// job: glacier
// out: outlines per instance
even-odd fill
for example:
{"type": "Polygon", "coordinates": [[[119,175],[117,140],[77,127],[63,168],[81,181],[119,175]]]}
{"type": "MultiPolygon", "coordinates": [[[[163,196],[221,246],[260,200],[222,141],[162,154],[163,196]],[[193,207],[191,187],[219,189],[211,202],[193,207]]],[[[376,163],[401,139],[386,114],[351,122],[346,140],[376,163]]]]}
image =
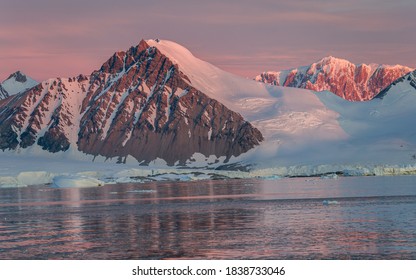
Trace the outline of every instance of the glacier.
{"type": "Polygon", "coordinates": [[[319,177],[323,179],[336,179],[340,176],[380,176],[403,175],[416,175],[416,163],[404,165],[375,164],[348,164],[344,165],[340,164],[305,165],[279,166],[263,168],[254,168],[250,170],[223,170],[204,167],[201,162],[201,167],[187,167],[167,166],[161,159],[148,166],[138,166],[134,158],[123,164],[118,164],[114,161],[97,157],[93,163],[89,155],[84,155],[84,159],[76,159],[63,155],[54,154],[46,156],[42,155],[23,155],[17,156],[13,153],[7,152],[2,154],[0,162],[0,188],[23,187],[31,185],[50,185],[57,188],[78,187],[95,187],[107,184],[128,183],[143,183],[155,181],[197,181],[223,179],[252,179],[275,180],[285,177],[319,177]]]}

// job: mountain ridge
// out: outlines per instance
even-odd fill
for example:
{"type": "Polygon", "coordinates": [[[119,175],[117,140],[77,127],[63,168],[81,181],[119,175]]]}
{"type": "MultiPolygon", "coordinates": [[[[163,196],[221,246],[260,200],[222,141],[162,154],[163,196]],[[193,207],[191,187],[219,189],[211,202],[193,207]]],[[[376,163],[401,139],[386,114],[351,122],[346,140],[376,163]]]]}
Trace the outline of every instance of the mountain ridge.
{"type": "Polygon", "coordinates": [[[275,85],[308,89],[316,91],[322,91],[327,90],[349,101],[363,101],[370,100],[386,87],[390,85],[393,81],[414,70],[410,67],[399,65],[369,64],[356,64],[344,59],[329,56],[309,65],[282,71],[272,71],[264,72],[254,78],[257,81],[275,85]]]}
{"type": "Polygon", "coordinates": [[[157,158],[164,159],[170,166],[176,163],[185,164],[195,152],[207,156],[224,157],[225,160],[243,153],[257,145],[263,140],[261,133],[239,115],[193,87],[187,79],[171,61],[159,51],[142,40],[138,45],[127,50],[114,53],[100,68],[89,76],[81,75],[75,78],[60,78],[47,80],[22,95],[5,100],[0,113],[1,149],[27,148],[33,145],[37,145],[52,153],[66,151],[73,145],[83,153],[117,159],[123,163],[129,155],[146,164],[157,158]]]}
{"type": "Polygon", "coordinates": [[[416,101],[416,90],[408,76],[394,82],[381,99],[377,98],[364,102],[350,102],[328,91],[316,92],[304,89],[268,85],[239,77],[199,59],[184,47],[174,42],[162,40],[142,40],[139,45],[115,53],[97,70],[87,76],[82,75],[72,78],[60,78],[47,80],[28,91],[0,101],[0,149],[14,151],[23,154],[35,147],[42,149],[41,153],[66,154],[75,150],[81,154],[104,159],[114,159],[122,163],[134,158],[136,163],[146,165],[161,159],[166,165],[217,168],[225,165],[269,169],[278,174],[322,174],[333,171],[347,173],[341,166],[358,166],[376,164],[412,164],[415,147],[413,121],[416,116],[412,106],[416,101]]]}

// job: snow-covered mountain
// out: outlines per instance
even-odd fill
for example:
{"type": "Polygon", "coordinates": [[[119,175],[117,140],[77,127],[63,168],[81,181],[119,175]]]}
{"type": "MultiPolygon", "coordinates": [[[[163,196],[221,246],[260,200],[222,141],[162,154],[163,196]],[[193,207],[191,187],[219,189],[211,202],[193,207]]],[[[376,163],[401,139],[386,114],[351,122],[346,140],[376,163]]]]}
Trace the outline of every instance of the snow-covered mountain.
{"type": "Polygon", "coordinates": [[[388,65],[364,64],[354,64],[346,60],[328,56],[310,65],[294,69],[277,72],[265,72],[255,77],[255,80],[266,83],[280,86],[302,88],[317,91],[323,91],[328,90],[347,100],[354,101],[362,101],[371,99],[395,80],[414,70],[408,67],[399,65],[392,66],[388,65]]]}
{"type": "Polygon", "coordinates": [[[158,158],[171,165],[208,166],[217,167],[221,165],[244,166],[257,170],[272,170],[267,174],[292,175],[309,175],[387,164],[415,164],[416,142],[413,121],[416,117],[416,112],[413,107],[416,102],[415,71],[396,81],[376,98],[365,102],[350,102],[328,91],[318,92],[303,89],[268,85],[233,75],[193,56],[189,50],[171,41],[159,40],[146,40],[128,50],[115,53],[101,68],[90,75],[66,79],[53,79],[45,81],[25,93],[0,101],[0,149],[23,153],[36,146],[53,153],[69,153],[75,150],[89,155],[116,158],[122,163],[130,156],[146,164],[158,158]]]}
{"type": "Polygon", "coordinates": [[[196,153],[210,157],[227,159],[245,152],[257,145],[264,139],[261,133],[237,113],[232,111],[191,84],[188,78],[172,60],[155,47],[142,40],[139,45],[128,50],[115,53],[101,68],[90,75],[66,79],[60,78],[45,81],[23,94],[4,100],[0,105],[0,149],[23,149],[36,145],[52,153],[69,150],[71,146],[85,153],[110,158],[118,158],[121,163],[130,155],[140,162],[147,163],[158,158],[162,159],[171,165],[175,163],[184,164],[196,153]]]}
{"type": "Polygon", "coordinates": [[[39,83],[21,72],[17,71],[9,76],[9,77],[0,84],[0,99],[4,99],[12,95],[14,95],[20,93],[37,85],[39,83]]]}

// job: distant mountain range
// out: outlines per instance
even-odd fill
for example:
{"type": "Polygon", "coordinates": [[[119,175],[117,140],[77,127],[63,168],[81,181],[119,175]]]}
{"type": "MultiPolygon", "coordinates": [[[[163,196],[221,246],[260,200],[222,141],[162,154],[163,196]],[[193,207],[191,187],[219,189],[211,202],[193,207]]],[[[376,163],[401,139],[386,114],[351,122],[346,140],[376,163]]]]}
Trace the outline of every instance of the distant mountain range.
{"type": "Polygon", "coordinates": [[[317,166],[325,165],[332,171],[338,164],[385,163],[413,163],[416,150],[416,142],[413,121],[416,117],[413,105],[416,101],[416,72],[398,75],[410,71],[408,67],[358,66],[333,58],[328,58],[305,68],[280,73],[276,81],[291,81],[299,87],[303,84],[312,86],[317,81],[322,81],[317,92],[304,89],[269,85],[233,75],[193,56],[189,50],[171,41],[159,40],[142,40],[138,45],[115,53],[100,68],[89,75],[80,75],[76,77],[49,79],[28,89],[11,91],[10,96],[0,101],[0,149],[23,154],[35,150],[42,153],[60,153],[118,159],[120,163],[133,159],[143,166],[161,160],[168,165],[183,166],[203,166],[215,168],[279,168],[289,174],[292,166],[312,166],[310,170],[299,169],[306,174],[324,173],[317,166]],[[369,93],[370,89],[385,89],[380,93],[369,93]],[[324,90],[331,85],[335,94],[324,90]],[[369,100],[366,102],[351,102],[347,100],[369,100]],[[345,85],[335,83],[349,81],[345,85]],[[378,83],[375,77],[381,77],[378,83]]]}
{"type": "Polygon", "coordinates": [[[328,56],[310,65],[297,68],[278,72],[269,71],[256,76],[255,80],[274,85],[301,88],[317,91],[330,91],[343,98],[350,101],[363,101],[370,100],[382,90],[389,85],[395,80],[410,72],[415,69],[399,65],[392,66],[388,65],[364,64],[354,64],[346,60],[328,56]]]}

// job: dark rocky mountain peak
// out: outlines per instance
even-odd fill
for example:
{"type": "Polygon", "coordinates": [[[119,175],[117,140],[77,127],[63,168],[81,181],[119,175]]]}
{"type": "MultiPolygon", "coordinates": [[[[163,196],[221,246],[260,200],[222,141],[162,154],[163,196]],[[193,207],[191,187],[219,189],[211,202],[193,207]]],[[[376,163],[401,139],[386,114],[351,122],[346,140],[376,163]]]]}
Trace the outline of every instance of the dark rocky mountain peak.
{"type": "Polygon", "coordinates": [[[237,156],[253,148],[263,140],[263,135],[240,115],[191,85],[189,80],[173,62],[156,48],[149,46],[143,39],[138,45],[115,53],[96,71],[89,76],[82,75],[67,79],[62,78],[47,80],[23,94],[0,103],[0,149],[22,149],[37,145],[48,152],[61,152],[73,148],[87,154],[109,158],[118,158],[119,162],[124,162],[129,155],[143,164],[147,164],[156,159],[162,159],[170,165],[185,164],[190,161],[195,154],[201,154],[206,157],[215,156],[226,160],[233,156],[237,156]]]}

